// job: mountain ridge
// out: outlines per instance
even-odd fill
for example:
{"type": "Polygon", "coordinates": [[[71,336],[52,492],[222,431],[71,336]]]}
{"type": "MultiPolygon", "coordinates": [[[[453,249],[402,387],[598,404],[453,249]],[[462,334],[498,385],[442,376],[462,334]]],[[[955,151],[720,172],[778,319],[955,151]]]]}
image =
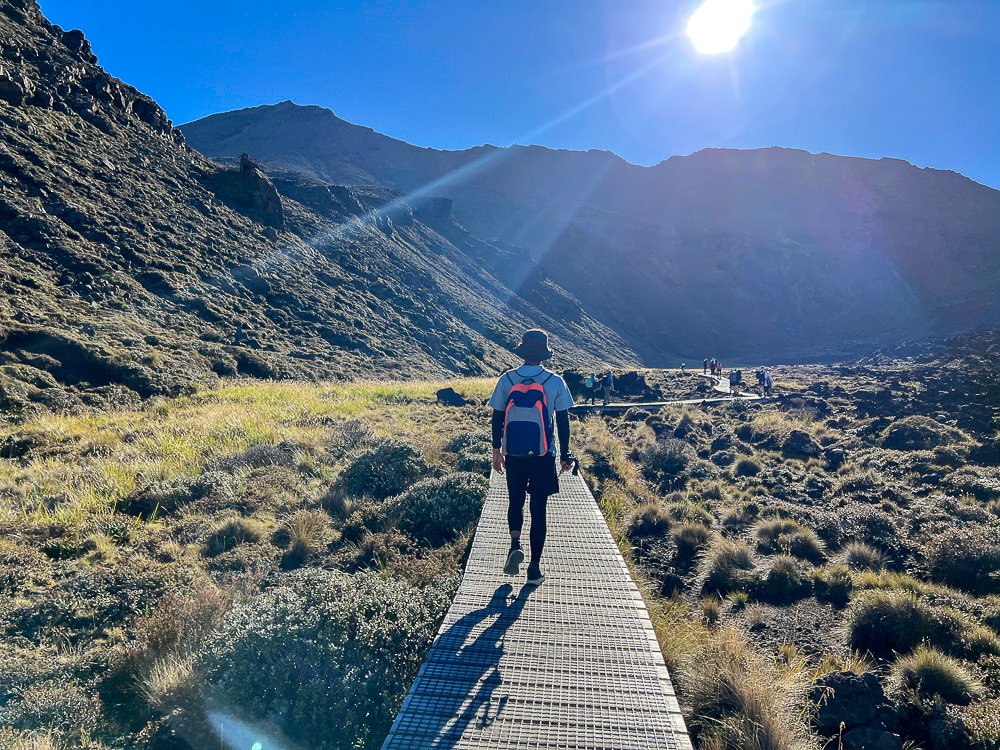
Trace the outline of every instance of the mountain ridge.
{"type": "Polygon", "coordinates": [[[293,170],[330,183],[384,184],[406,195],[449,197],[458,222],[492,244],[518,248],[539,261],[551,278],[612,329],[622,332],[645,364],[675,364],[677,356],[697,356],[703,347],[738,358],[757,356],[788,361],[848,357],[897,340],[961,332],[1000,323],[998,256],[1000,245],[1000,192],[951,171],[915,166],[902,160],[840,156],[779,147],[747,150],[707,149],[647,166],[633,165],[608,152],[554,150],[539,146],[485,147],[462,151],[429,150],[347,122],[324,108],[285,103],[214,115],[181,127],[192,146],[215,158],[229,158],[246,149],[272,168],[293,170]],[[716,316],[698,311],[704,299],[714,300],[716,316]],[[670,330],[651,330],[665,320],[670,330]]]}

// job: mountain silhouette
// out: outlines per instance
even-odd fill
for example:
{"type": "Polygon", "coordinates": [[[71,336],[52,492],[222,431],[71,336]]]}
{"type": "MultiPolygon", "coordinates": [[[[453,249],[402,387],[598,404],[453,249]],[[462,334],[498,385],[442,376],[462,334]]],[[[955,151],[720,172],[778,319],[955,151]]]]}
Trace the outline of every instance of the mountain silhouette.
{"type": "Polygon", "coordinates": [[[246,150],[269,168],[293,172],[330,184],[386,187],[416,198],[430,195],[450,198],[455,219],[470,232],[495,245],[535,258],[548,279],[578,301],[584,310],[615,331],[650,365],[676,364],[676,357],[705,354],[810,359],[842,356],[910,338],[951,333],[993,324],[1000,318],[1000,193],[953,172],[920,168],[896,159],[873,160],[779,148],[748,150],[710,149],[643,168],[607,152],[555,150],[536,146],[479,147],[457,152],[418,147],[342,120],[326,109],[285,102],[210,116],[181,127],[191,145],[214,158],[234,158],[246,150]]]}

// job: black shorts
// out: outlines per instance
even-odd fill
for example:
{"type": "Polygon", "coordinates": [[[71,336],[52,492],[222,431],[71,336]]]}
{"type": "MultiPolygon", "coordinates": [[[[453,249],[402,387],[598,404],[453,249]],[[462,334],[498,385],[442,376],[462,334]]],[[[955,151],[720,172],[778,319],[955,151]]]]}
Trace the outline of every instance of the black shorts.
{"type": "Polygon", "coordinates": [[[534,496],[543,495],[547,496],[555,494],[559,491],[559,482],[556,470],[556,460],[554,455],[548,454],[544,456],[507,456],[505,462],[508,491],[511,496],[519,496],[526,492],[534,496]]]}

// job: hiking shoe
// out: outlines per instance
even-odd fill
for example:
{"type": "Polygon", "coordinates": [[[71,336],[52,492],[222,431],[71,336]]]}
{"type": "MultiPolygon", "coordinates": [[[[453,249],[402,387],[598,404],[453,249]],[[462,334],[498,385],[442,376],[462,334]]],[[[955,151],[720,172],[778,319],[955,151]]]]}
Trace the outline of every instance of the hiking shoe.
{"type": "Polygon", "coordinates": [[[503,570],[506,575],[517,575],[521,564],[524,560],[524,554],[520,547],[511,547],[503,570]]]}
{"type": "Polygon", "coordinates": [[[527,584],[536,586],[541,584],[546,579],[538,564],[532,564],[528,566],[527,575],[527,584]]]}

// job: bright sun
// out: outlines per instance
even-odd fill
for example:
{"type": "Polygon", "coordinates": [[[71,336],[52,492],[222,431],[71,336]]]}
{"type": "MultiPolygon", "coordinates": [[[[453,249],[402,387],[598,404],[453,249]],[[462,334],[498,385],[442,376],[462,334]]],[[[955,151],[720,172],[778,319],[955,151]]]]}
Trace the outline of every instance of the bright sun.
{"type": "Polygon", "coordinates": [[[733,49],[749,28],[754,10],[752,0],[705,0],[691,16],[686,29],[687,34],[698,51],[704,54],[715,54],[727,52],[733,49]]]}

